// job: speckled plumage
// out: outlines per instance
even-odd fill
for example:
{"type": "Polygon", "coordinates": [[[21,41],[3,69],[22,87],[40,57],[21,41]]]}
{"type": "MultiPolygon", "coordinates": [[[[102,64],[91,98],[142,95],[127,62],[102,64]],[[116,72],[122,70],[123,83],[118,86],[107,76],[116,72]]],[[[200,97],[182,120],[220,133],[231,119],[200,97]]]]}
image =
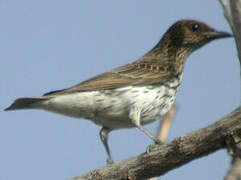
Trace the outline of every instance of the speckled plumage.
{"type": "Polygon", "coordinates": [[[155,47],[145,55],[133,63],[114,69],[83,82],[77,85],[67,89],[49,92],[38,98],[22,98],[18,99],[6,110],[29,109],[41,109],[77,118],[86,118],[103,127],[100,132],[100,136],[108,154],[108,162],[111,163],[112,159],[107,141],[108,134],[111,130],[123,128],[137,127],[156,142],[160,142],[149,132],[142,125],[152,122],[158,119],[168,111],[172,105],[175,99],[177,91],[182,79],[184,64],[188,56],[194,51],[212,40],[220,38],[231,37],[229,33],[215,31],[214,29],[203,23],[192,20],[181,20],[170,27],[163,37],[155,47]]]}

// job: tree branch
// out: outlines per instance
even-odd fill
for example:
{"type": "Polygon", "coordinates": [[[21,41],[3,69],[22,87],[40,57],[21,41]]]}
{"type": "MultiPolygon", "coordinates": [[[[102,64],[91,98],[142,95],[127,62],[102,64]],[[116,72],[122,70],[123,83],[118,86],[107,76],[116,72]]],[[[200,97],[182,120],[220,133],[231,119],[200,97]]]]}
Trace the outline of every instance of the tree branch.
{"type": "MultiPolygon", "coordinates": [[[[226,0],[219,0],[222,5],[224,11],[224,15],[230,26],[233,32],[233,33],[236,43],[240,65],[241,65],[241,0],[230,0],[230,9],[228,6],[226,0]]],[[[231,167],[230,168],[225,178],[225,180],[240,180],[241,178],[241,143],[238,144],[234,141],[240,142],[241,138],[236,136],[230,136],[230,138],[227,138],[226,142],[228,147],[229,153],[233,158],[231,167]]],[[[241,81],[241,70],[240,72],[240,83],[241,81]]]]}
{"type": "Polygon", "coordinates": [[[161,175],[166,173],[171,170],[181,166],[195,159],[205,156],[218,150],[226,147],[226,140],[234,134],[239,137],[241,137],[241,108],[238,108],[229,115],[214,123],[210,125],[205,128],[200,129],[184,136],[179,137],[168,143],[163,145],[159,145],[155,147],[152,151],[148,153],[144,153],[136,157],[131,158],[127,160],[123,161],[101,169],[97,169],[87,174],[77,177],[71,180],[91,180],[89,179],[102,180],[112,179],[119,180],[132,180],[136,179],[141,180],[161,175]]]}
{"type": "Polygon", "coordinates": [[[238,54],[239,60],[241,63],[241,1],[239,0],[230,0],[231,15],[232,19],[233,29],[233,33],[235,38],[238,54]]]}
{"type": "Polygon", "coordinates": [[[226,0],[219,0],[221,5],[222,5],[223,10],[224,12],[224,16],[226,19],[229,25],[232,30],[233,32],[234,30],[233,29],[233,25],[232,18],[230,13],[229,8],[227,4],[226,0]]]}
{"type": "Polygon", "coordinates": [[[227,175],[224,180],[240,180],[241,178],[241,158],[234,158],[232,162],[232,165],[227,175]]]}
{"type": "Polygon", "coordinates": [[[227,174],[224,180],[240,180],[241,178],[241,139],[240,137],[233,134],[233,135],[227,138],[226,141],[227,146],[229,153],[233,158],[232,163],[232,165],[227,174]]]}

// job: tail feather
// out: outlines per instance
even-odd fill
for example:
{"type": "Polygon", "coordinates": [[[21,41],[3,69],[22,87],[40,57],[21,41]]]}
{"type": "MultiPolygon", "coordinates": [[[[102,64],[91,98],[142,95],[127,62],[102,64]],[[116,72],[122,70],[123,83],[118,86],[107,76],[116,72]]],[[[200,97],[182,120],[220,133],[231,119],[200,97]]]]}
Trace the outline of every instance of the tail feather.
{"type": "Polygon", "coordinates": [[[34,105],[39,102],[42,101],[46,100],[47,99],[37,98],[18,98],[20,99],[16,99],[13,104],[12,104],[7,108],[3,110],[6,111],[17,110],[24,109],[30,109],[34,108],[34,105]]]}

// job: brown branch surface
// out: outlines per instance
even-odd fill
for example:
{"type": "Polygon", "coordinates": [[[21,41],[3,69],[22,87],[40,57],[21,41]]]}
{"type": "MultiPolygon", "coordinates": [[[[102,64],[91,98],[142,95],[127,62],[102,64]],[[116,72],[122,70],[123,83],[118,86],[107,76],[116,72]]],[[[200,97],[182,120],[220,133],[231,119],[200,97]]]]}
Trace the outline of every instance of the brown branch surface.
{"type": "Polygon", "coordinates": [[[117,180],[134,180],[136,179],[141,180],[162,175],[169,171],[187,163],[195,159],[205,156],[218,150],[226,147],[226,139],[231,137],[229,136],[233,134],[240,136],[241,138],[241,108],[238,108],[229,115],[214,123],[206,127],[191,133],[184,136],[179,137],[175,139],[169,143],[155,147],[152,151],[148,153],[144,153],[136,157],[131,158],[127,160],[123,161],[101,169],[97,169],[87,174],[77,177],[71,180],[89,180],[93,179],[98,180],[108,180],[112,179],[117,180]]]}
{"type": "Polygon", "coordinates": [[[241,178],[241,159],[237,157],[238,158],[233,159],[231,168],[230,169],[228,172],[228,173],[224,180],[240,180],[241,178]]]}
{"type": "Polygon", "coordinates": [[[230,168],[225,178],[225,180],[241,180],[241,137],[238,136],[234,134],[232,135],[226,139],[227,148],[229,153],[233,158],[232,162],[232,166],[230,168]]]}

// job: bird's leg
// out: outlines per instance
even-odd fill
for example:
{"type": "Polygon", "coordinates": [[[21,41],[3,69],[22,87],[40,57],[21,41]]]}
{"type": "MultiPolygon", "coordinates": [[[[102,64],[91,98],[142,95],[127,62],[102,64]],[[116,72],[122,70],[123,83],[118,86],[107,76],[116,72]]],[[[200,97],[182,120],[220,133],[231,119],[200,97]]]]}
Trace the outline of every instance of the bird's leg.
{"type": "Polygon", "coordinates": [[[158,138],[153,135],[146,129],[140,124],[140,115],[141,111],[140,108],[139,108],[135,106],[132,108],[131,109],[129,116],[129,117],[134,125],[140,130],[143,132],[149,137],[157,144],[162,144],[162,143],[158,138]]]}
{"type": "Polygon", "coordinates": [[[112,158],[109,147],[108,142],[108,134],[112,129],[106,127],[102,127],[102,130],[101,128],[99,135],[100,133],[100,138],[103,144],[108,155],[107,164],[108,165],[110,165],[114,163],[112,159],[112,158]]]}

